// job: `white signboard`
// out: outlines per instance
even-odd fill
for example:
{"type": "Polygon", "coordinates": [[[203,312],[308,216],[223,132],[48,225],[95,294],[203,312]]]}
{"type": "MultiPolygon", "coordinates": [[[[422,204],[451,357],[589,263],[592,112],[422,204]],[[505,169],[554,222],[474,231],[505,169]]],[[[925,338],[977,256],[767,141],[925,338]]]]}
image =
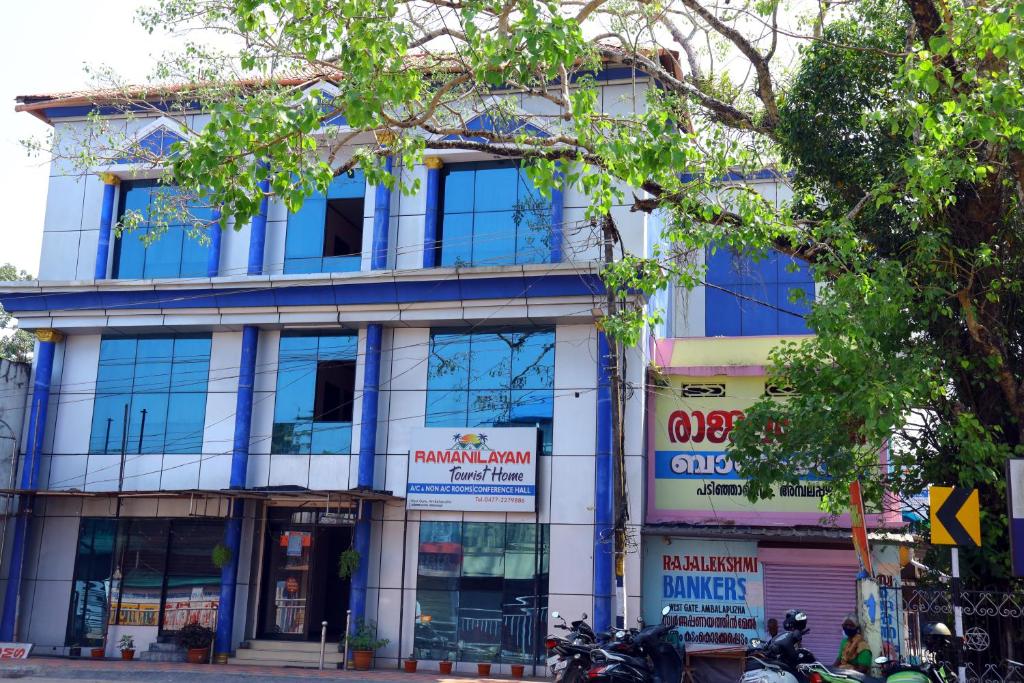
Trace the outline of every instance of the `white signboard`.
{"type": "Polygon", "coordinates": [[[0,644],[0,660],[7,659],[27,659],[33,647],[33,643],[21,643],[5,642],[0,644]]]}
{"type": "Polygon", "coordinates": [[[536,428],[421,428],[412,430],[410,437],[410,451],[408,460],[407,509],[424,510],[531,512],[536,511],[536,484],[538,432],[536,428]]]}

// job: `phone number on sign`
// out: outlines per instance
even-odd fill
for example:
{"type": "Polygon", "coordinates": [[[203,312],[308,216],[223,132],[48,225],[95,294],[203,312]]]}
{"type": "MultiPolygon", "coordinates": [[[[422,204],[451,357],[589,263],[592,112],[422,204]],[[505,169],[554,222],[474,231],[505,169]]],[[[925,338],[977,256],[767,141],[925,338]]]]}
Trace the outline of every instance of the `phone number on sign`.
{"type": "Polygon", "coordinates": [[[499,503],[520,504],[524,503],[525,499],[522,497],[488,496],[478,496],[474,498],[476,503],[485,504],[499,503]]]}

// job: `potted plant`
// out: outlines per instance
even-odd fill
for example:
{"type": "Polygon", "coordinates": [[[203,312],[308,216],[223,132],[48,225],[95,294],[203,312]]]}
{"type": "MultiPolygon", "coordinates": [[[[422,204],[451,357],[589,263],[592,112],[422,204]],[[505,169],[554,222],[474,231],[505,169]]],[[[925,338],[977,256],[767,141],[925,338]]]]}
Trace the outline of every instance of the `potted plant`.
{"type": "Polygon", "coordinates": [[[214,636],[213,630],[194,622],[186,625],[179,630],[177,636],[177,643],[187,651],[187,662],[196,664],[207,663],[209,660],[210,646],[214,636]]]}
{"type": "Polygon", "coordinates": [[[490,676],[491,670],[491,662],[478,662],[477,664],[478,672],[479,677],[486,677],[490,676]]]}
{"type": "Polygon", "coordinates": [[[81,656],[81,647],[76,641],[69,646],[68,656],[73,658],[77,658],[81,656]]]}
{"type": "Polygon", "coordinates": [[[511,674],[513,678],[519,679],[523,678],[525,668],[523,664],[511,664],[511,674]]]}
{"type": "Polygon", "coordinates": [[[441,674],[451,674],[452,670],[453,663],[446,657],[439,662],[439,670],[441,674]]]}
{"type": "Polygon", "coordinates": [[[127,633],[121,636],[119,643],[119,649],[123,660],[131,660],[134,658],[135,648],[133,637],[127,633]]]}
{"type": "Polygon", "coordinates": [[[338,577],[343,579],[348,578],[355,572],[359,565],[360,559],[360,554],[353,547],[341,552],[338,558],[337,567],[338,577]]]}
{"type": "Polygon", "coordinates": [[[410,673],[415,673],[417,669],[417,665],[418,663],[414,653],[412,653],[404,660],[403,664],[405,672],[410,673]]]}
{"type": "Polygon", "coordinates": [[[390,641],[386,639],[377,639],[377,626],[375,622],[359,620],[354,632],[346,637],[349,651],[352,653],[353,669],[361,671],[369,670],[372,665],[374,651],[387,645],[390,641]]]}

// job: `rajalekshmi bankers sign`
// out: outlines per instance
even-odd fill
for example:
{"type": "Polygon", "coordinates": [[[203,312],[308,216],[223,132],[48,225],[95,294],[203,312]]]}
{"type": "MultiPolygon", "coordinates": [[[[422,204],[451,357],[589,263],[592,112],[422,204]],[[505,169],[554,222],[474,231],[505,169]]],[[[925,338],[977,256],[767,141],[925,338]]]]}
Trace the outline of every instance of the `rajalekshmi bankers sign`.
{"type": "Polygon", "coordinates": [[[536,508],[536,488],[537,428],[420,428],[411,431],[407,492],[407,509],[433,510],[533,512],[536,508]]]}

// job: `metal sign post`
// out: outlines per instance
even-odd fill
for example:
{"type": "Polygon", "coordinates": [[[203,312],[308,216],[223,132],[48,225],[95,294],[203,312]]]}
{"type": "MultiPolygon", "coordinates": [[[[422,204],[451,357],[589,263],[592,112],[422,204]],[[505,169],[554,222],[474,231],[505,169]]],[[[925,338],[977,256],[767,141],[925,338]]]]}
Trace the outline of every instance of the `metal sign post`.
{"type": "Polygon", "coordinates": [[[326,641],[326,633],[328,622],[326,621],[322,621],[321,639],[320,646],[319,664],[318,668],[321,672],[324,668],[325,653],[326,641]]]}
{"type": "Polygon", "coordinates": [[[963,643],[964,635],[960,589],[959,548],[954,545],[951,549],[951,561],[952,573],[951,586],[954,617],[955,636],[954,651],[958,675],[959,683],[966,683],[966,669],[963,659],[963,643]]]}

